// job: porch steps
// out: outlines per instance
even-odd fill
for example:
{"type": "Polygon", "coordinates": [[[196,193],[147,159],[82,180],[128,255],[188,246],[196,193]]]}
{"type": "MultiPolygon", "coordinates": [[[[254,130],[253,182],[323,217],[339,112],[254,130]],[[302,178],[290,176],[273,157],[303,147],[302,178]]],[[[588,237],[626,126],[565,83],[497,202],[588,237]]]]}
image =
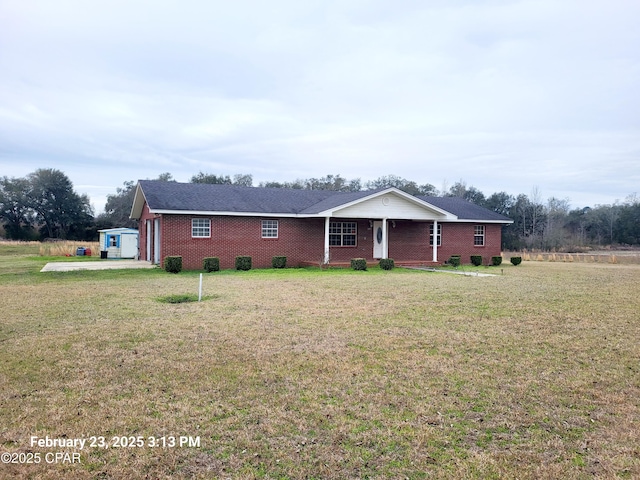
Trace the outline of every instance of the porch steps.
{"type": "Polygon", "coordinates": [[[424,261],[395,261],[395,265],[399,267],[435,267],[442,266],[442,262],[424,261]]]}

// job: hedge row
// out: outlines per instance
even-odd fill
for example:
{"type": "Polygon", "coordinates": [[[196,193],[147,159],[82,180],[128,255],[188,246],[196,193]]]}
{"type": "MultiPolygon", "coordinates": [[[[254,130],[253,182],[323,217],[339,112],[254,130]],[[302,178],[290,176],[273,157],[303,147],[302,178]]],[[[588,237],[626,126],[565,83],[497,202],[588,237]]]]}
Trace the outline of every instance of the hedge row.
{"type": "MultiPolygon", "coordinates": [[[[165,271],[172,273],[179,273],[182,269],[182,256],[166,256],[164,262],[165,271]]],[[[219,257],[207,257],[203,259],[203,269],[207,272],[216,272],[220,270],[220,261],[219,257]]],[[[252,268],[252,256],[237,256],[235,260],[235,265],[236,269],[246,271],[252,268]]],[[[274,256],[272,259],[272,267],[279,269],[286,267],[287,257],[285,256],[274,256]]]]}
{"type": "MultiPolygon", "coordinates": [[[[182,256],[166,256],[164,262],[165,270],[170,273],[179,273],[182,269],[182,256]]],[[[203,259],[203,269],[207,272],[214,272],[220,270],[220,259],[217,257],[208,257],[203,259]]],[[[237,270],[247,271],[252,268],[252,256],[237,256],[235,260],[235,266],[237,270]]],[[[367,270],[367,263],[365,258],[355,258],[351,260],[351,268],[355,270],[362,271],[367,270]]],[[[280,269],[286,267],[287,256],[274,256],[272,259],[272,268],[280,269]]],[[[393,259],[381,259],[379,263],[380,268],[384,270],[390,270],[395,267],[395,263],[393,259]]],[[[461,255],[453,255],[445,262],[455,267],[461,266],[461,255]]],[[[473,265],[478,266],[482,265],[482,256],[473,254],[470,258],[473,265]]],[[[491,262],[493,266],[499,266],[502,262],[502,256],[491,256],[491,262]]],[[[522,261],[522,257],[511,257],[511,263],[515,266],[519,265],[522,261]]]]}
{"type": "MultiPolygon", "coordinates": [[[[457,267],[461,265],[461,255],[453,255],[444,263],[457,267]]],[[[483,263],[483,257],[480,255],[471,255],[470,260],[471,264],[475,266],[481,266],[483,263]]],[[[502,264],[502,256],[491,256],[491,266],[498,266],[502,264]]]]}

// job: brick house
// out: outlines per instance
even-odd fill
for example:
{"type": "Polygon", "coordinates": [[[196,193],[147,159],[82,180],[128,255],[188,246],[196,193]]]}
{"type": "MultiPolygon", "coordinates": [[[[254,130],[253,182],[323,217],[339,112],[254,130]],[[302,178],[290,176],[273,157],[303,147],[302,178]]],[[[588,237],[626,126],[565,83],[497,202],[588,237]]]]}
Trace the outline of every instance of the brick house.
{"type": "Polygon", "coordinates": [[[449,197],[416,197],[394,188],[354,192],[263,188],[142,180],[138,182],[130,217],[139,221],[139,258],[158,264],[167,256],[181,255],[185,269],[201,269],[205,257],[220,257],[220,268],[234,268],[236,255],[252,256],[253,266],[259,268],[271,267],[272,256],[287,256],[287,266],[330,264],[340,264],[354,258],[365,258],[371,262],[384,258],[393,258],[397,264],[406,263],[428,265],[441,264],[453,254],[461,254],[463,263],[469,263],[469,255],[482,255],[485,264],[501,253],[501,228],[512,221],[508,218],[459,198],[449,197]]]}

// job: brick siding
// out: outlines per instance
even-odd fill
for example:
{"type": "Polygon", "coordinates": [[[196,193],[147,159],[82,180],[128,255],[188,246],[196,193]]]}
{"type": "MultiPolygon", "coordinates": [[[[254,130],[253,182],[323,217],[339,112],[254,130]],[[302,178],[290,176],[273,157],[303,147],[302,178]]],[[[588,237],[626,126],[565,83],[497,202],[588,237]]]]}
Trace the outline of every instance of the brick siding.
{"type": "MultiPolygon", "coordinates": [[[[219,257],[221,269],[235,268],[235,256],[244,255],[251,256],[253,268],[271,268],[272,256],[287,256],[287,266],[296,266],[303,262],[321,263],[324,255],[324,218],[278,218],[278,238],[262,238],[262,220],[275,218],[177,215],[162,215],[160,222],[161,263],[166,256],[179,255],[183,257],[183,269],[201,269],[204,257],[219,257]],[[211,238],[193,238],[191,232],[191,218],[206,218],[211,220],[211,238]]],[[[442,263],[455,253],[461,255],[463,263],[470,263],[470,255],[482,255],[484,264],[490,263],[492,256],[501,254],[501,224],[485,224],[485,246],[474,246],[474,226],[483,223],[442,223],[442,245],[438,247],[438,262],[442,263]]],[[[396,221],[394,227],[392,222],[388,221],[389,243],[389,257],[399,261],[432,261],[433,251],[429,243],[429,222],[396,221]]],[[[357,246],[330,247],[330,262],[345,262],[357,257],[373,261],[373,230],[368,220],[335,219],[338,221],[355,221],[357,225],[357,246]]],[[[155,219],[145,204],[139,223],[140,259],[146,259],[146,221],[155,219]]],[[[151,247],[153,250],[153,230],[151,247]]]]}
{"type": "MultiPolygon", "coordinates": [[[[491,264],[491,256],[499,256],[501,252],[501,233],[502,229],[500,224],[466,223],[440,223],[441,233],[441,244],[438,248],[437,254],[439,263],[443,263],[452,255],[461,255],[462,263],[470,263],[470,255],[482,255],[484,264],[491,264]],[[474,229],[475,225],[485,225],[485,246],[474,246],[474,229]]],[[[433,255],[433,248],[429,243],[430,228],[431,223],[396,221],[396,227],[389,226],[389,257],[399,261],[405,260],[432,261],[433,255]]]]}

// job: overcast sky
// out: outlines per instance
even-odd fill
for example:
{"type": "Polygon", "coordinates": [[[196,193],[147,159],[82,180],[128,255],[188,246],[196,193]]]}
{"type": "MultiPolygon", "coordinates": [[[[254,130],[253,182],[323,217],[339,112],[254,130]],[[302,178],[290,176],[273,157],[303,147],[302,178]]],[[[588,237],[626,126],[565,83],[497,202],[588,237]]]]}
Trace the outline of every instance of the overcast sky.
{"type": "Polygon", "coordinates": [[[612,203],[640,190],[640,4],[639,0],[269,0],[92,1],[88,0],[0,0],[0,176],[21,177],[39,168],[58,168],[68,175],[79,193],[88,193],[97,212],[124,181],[156,177],[164,171],[185,182],[200,171],[221,175],[252,174],[255,185],[266,180],[285,181],[336,174],[365,181],[392,174],[440,188],[462,180],[489,195],[497,191],[529,195],[536,186],[542,197],[568,198],[573,207],[612,203]]]}

